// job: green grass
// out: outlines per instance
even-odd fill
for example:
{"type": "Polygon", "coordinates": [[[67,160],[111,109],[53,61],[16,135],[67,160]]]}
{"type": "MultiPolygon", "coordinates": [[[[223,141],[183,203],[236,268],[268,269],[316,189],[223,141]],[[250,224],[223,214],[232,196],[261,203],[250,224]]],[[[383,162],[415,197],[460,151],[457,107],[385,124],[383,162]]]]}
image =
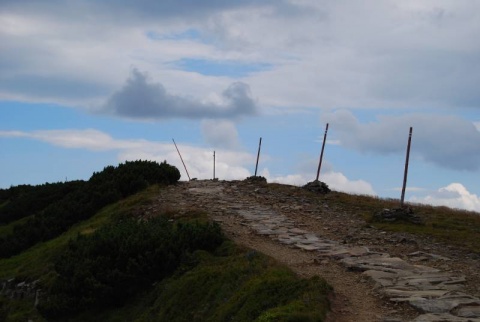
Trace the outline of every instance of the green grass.
{"type": "Polygon", "coordinates": [[[401,201],[394,199],[385,199],[364,195],[354,195],[338,192],[334,192],[324,195],[313,193],[300,188],[286,185],[274,184],[268,184],[268,188],[276,192],[307,199],[319,203],[326,203],[332,211],[339,211],[347,213],[353,216],[359,216],[371,225],[377,228],[390,231],[405,232],[432,238],[436,241],[456,246],[462,248],[471,252],[480,253],[480,213],[456,209],[452,209],[444,206],[435,206],[416,204],[406,204],[414,210],[414,213],[422,218],[425,224],[423,225],[418,225],[406,223],[383,223],[373,221],[373,215],[378,212],[386,208],[391,209],[399,207],[401,201]]]}
{"type": "Polygon", "coordinates": [[[71,321],[135,321],[139,322],[156,321],[256,321],[262,322],[277,321],[323,321],[329,308],[327,297],[331,289],[323,280],[317,277],[309,279],[301,279],[286,267],[282,266],[269,257],[247,249],[240,248],[227,241],[215,255],[200,250],[193,255],[198,264],[192,269],[185,271],[181,269],[172,277],[157,284],[153,289],[121,309],[99,312],[88,312],[71,321]]]}
{"type": "Polygon", "coordinates": [[[0,225],[0,237],[4,237],[13,233],[13,230],[14,226],[23,224],[31,218],[31,216],[27,216],[18,220],[5,225],[0,225]]]}
{"type": "Polygon", "coordinates": [[[225,257],[216,257],[203,254],[202,262],[199,266],[176,279],[172,279],[164,285],[164,290],[154,304],[152,308],[141,317],[140,321],[253,321],[257,320],[266,321],[280,321],[272,318],[283,316],[284,320],[295,315],[304,315],[303,321],[322,321],[328,308],[327,296],[329,289],[325,283],[319,279],[302,280],[288,269],[278,264],[268,257],[251,251],[244,250],[225,257]],[[287,307],[296,308],[289,312],[287,307]],[[184,303],[180,307],[177,303],[184,303]]]}
{"type": "Polygon", "coordinates": [[[353,215],[360,215],[368,222],[377,228],[385,230],[410,233],[430,237],[438,241],[457,246],[476,253],[480,253],[480,215],[479,213],[439,206],[434,206],[415,204],[407,204],[413,209],[414,213],[423,219],[425,225],[419,225],[399,222],[389,223],[377,222],[373,221],[373,215],[378,212],[386,208],[392,209],[399,207],[399,200],[386,199],[382,199],[369,196],[355,195],[335,192],[321,198],[331,206],[336,207],[353,215]]]}
{"type": "Polygon", "coordinates": [[[54,239],[45,242],[39,243],[18,255],[4,259],[0,259],[0,280],[16,277],[21,280],[25,280],[32,281],[42,277],[42,283],[49,283],[51,279],[53,272],[52,262],[54,258],[67,244],[69,240],[73,238],[78,234],[90,233],[109,222],[116,216],[123,214],[127,214],[134,208],[142,204],[148,203],[151,199],[158,191],[159,186],[153,186],[140,193],[139,193],[112,205],[106,207],[94,216],[87,220],[75,225],[65,233],[54,239]]]}
{"type": "MultiPolygon", "coordinates": [[[[69,320],[74,321],[218,321],[323,321],[329,307],[327,297],[331,289],[321,278],[301,279],[292,272],[269,257],[247,249],[240,248],[227,241],[214,255],[201,250],[193,254],[190,261],[178,270],[174,276],[158,283],[138,296],[130,300],[124,307],[94,312],[85,312],[69,320]]],[[[47,242],[40,243],[16,256],[0,260],[0,280],[15,277],[19,280],[31,281],[41,279],[42,288],[47,290],[55,278],[53,262],[70,240],[80,234],[88,234],[109,223],[120,216],[138,212],[139,207],[148,205],[161,188],[155,186],[113,205],[106,207],[90,219],[74,226],[70,230],[58,237],[47,242]]],[[[18,300],[12,301],[0,296],[0,320],[9,322],[24,321],[31,319],[35,321],[46,321],[32,306],[31,300],[18,300]]],[[[208,220],[206,213],[193,210],[180,216],[172,211],[164,213],[177,221],[208,220]]]]}
{"type": "MultiPolygon", "coordinates": [[[[16,256],[4,259],[0,259],[0,280],[6,280],[14,277],[20,281],[25,280],[30,282],[35,280],[40,279],[42,288],[47,290],[54,279],[56,274],[54,271],[53,262],[55,257],[59,255],[70,240],[79,234],[87,234],[112,221],[117,216],[127,214],[142,205],[150,203],[152,198],[157,194],[160,188],[157,186],[151,186],[146,190],[105,208],[91,218],[74,226],[66,232],[58,237],[46,242],[40,243],[16,256]]],[[[14,322],[32,320],[38,322],[46,321],[44,319],[34,307],[31,300],[10,300],[0,295],[0,321],[14,322]]],[[[11,226],[20,222],[17,221],[8,225],[11,226]]],[[[2,231],[7,231],[4,225],[2,231]]]]}

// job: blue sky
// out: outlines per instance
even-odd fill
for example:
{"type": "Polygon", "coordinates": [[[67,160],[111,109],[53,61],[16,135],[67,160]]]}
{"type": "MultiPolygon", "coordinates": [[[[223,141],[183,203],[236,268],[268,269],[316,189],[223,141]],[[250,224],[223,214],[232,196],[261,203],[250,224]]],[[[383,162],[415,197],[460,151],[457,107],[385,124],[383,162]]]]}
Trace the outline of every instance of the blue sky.
{"type": "Polygon", "coordinates": [[[107,165],[135,159],[166,160],[180,168],[183,180],[187,178],[171,140],[175,137],[192,177],[211,178],[214,149],[217,157],[216,174],[221,179],[242,179],[253,174],[259,136],[263,138],[259,173],[270,181],[301,185],[314,179],[326,122],[330,127],[320,179],[335,190],[399,198],[409,126],[413,127],[412,150],[406,200],[480,211],[480,92],[477,87],[480,82],[480,3],[466,0],[344,1],[285,0],[281,1],[95,1],[91,0],[57,1],[5,1],[0,2],[0,143],[2,149],[0,187],[87,178],[107,165]]]}

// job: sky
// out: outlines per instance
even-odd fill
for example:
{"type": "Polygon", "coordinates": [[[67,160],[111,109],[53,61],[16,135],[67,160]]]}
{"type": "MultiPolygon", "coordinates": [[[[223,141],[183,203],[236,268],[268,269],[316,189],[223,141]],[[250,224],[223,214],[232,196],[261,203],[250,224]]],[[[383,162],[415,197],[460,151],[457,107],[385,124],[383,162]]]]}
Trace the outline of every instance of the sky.
{"type": "Polygon", "coordinates": [[[333,190],[400,199],[409,129],[413,126],[406,201],[446,206],[480,212],[480,28],[480,0],[259,0],[204,1],[108,0],[0,0],[0,189],[16,185],[86,179],[106,166],[132,160],[166,161],[178,167],[184,180],[189,180],[171,139],[176,141],[191,177],[210,180],[213,176],[213,151],[216,155],[216,176],[222,180],[243,179],[254,174],[259,138],[262,142],[258,173],[270,181],[300,186],[315,179],[327,122],[329,127],[320,176],[333,190]]]}

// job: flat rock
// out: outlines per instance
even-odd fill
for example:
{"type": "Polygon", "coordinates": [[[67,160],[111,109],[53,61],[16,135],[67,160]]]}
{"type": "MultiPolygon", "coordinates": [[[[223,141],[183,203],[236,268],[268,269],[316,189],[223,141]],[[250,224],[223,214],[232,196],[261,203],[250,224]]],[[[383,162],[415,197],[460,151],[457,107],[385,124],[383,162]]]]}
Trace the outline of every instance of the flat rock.
{"type": "Polygon", "coordinates": [[[362,273],[362,274],[371,278],[377,285],[377,286],[386,287],[393,286],[398,276],[397,274],[393,273],[386,272],[374,270],[368,270],[362,273]]]}
{"type": "Polygon", "coordinates": [[[450,260],[449,258],[435,254],[425,252],[421,251],[417,251],[407,255],[408,257],[413,258],[417,257],[424,258],[429,258],[437,260],[443,260],[447,261],[450,260]]]}
{"type": "Polygon", "coordinates": [[[479,304],[474,305],[476,306],[465,305],[467,306],[462,306],[454,310],[454,313],[458,316],[468,318],[480,318],[480,308],[479,304]]]}
{"type": "Polygon", "coordinates": [[[409,301],[410,305],[422,312],[427,313],[449,313],[453,309],[461,305],[475,305],[480,308],[480,300],[471,296],[464,294],[457,295],[448,295],[442,296],[436,299],[432,299],[428,300],[424,298],[419,298],[409,301]]]}
{"type": "Polygon", "coordinates": [[[308,232],[302,229],[298,228],[292,228],[288,230],[290,233],[297,234],[307,234],[308,232]]]}
{"type": "Polygon", "coordinates": [[[448,290],[413,290],[393,288],[387,288],[383,290],[383,293],[388,296],[393,297],[402,298],[400,297],[409,298],[437,298],[442,296],[448,293],[448,290]]]}
{"type": "MultiPolygon", "coordinates": [[[[365,267],[374,267],[391,269],[410,270],[414,270],[414,266],[397,257],[391,257],[379,255],[375,255],[371,256],[367,256],[346,258],[341,261],[348,267],[352,267],[361,269],[365,267]]],[[[367,270],[366,268],[362,270],[367,270]]]]}
{"type": "Polygon", "coordinates": [[[299,248],[307,251],[311,251],[318,250],[319,248],[319,247],[314,245],[302,244],[298,243],[294,245],[299,248]]]}
{"type": "Polygon", "coordinates": [[[429,314],[423,314],[419,316],[411,322],[480,322],[480,318],[467,318],[456,316],[446,313],[437,314],[431,313],[427,313],[429,314]]]}

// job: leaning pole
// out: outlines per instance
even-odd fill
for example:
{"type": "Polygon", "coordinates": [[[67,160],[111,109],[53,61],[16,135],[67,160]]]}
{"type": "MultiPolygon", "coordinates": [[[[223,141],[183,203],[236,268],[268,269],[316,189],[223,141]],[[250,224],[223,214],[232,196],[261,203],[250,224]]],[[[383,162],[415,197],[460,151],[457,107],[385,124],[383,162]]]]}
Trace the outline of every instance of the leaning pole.
{"type": "Polygon", "coordinates": [[[320,172],[323,158],[324,151],[327,135],[329,124],[329,123],[326,124],[326,128],[325,130],[323,142],[321,151],[319,163],[316,176],[316,180],[314,181],[318,181],[319,179],[320,172]]]}
{"type": "Polygon", "coordinates": [[[172,140],[180,157],[182,163],[189,179],[189,181],[191,180],[187,169],[182,157],[180,152],[173,138],[172,139],[172,140]]]}
{"type": "Polygon", "coordinates": [[[255,171],[255,175],[254,175],[256,178],[257,174],[258,165],[260,154],[261,148],[262,138],[260,137],[258,150],[257,155],[256,164],[255,171]]]}
{"type": "Polygon", "coordinates": [[[413,128],[411,127],[410,126],[408,141],[407,148],[405,165],[404,174],[403,184],[402,189],[400,205],[402,208],[404,205],[404,200],[406,188],[408,171],[409,161],[410,149],[411,145],[412,133],[413,128]]]}

